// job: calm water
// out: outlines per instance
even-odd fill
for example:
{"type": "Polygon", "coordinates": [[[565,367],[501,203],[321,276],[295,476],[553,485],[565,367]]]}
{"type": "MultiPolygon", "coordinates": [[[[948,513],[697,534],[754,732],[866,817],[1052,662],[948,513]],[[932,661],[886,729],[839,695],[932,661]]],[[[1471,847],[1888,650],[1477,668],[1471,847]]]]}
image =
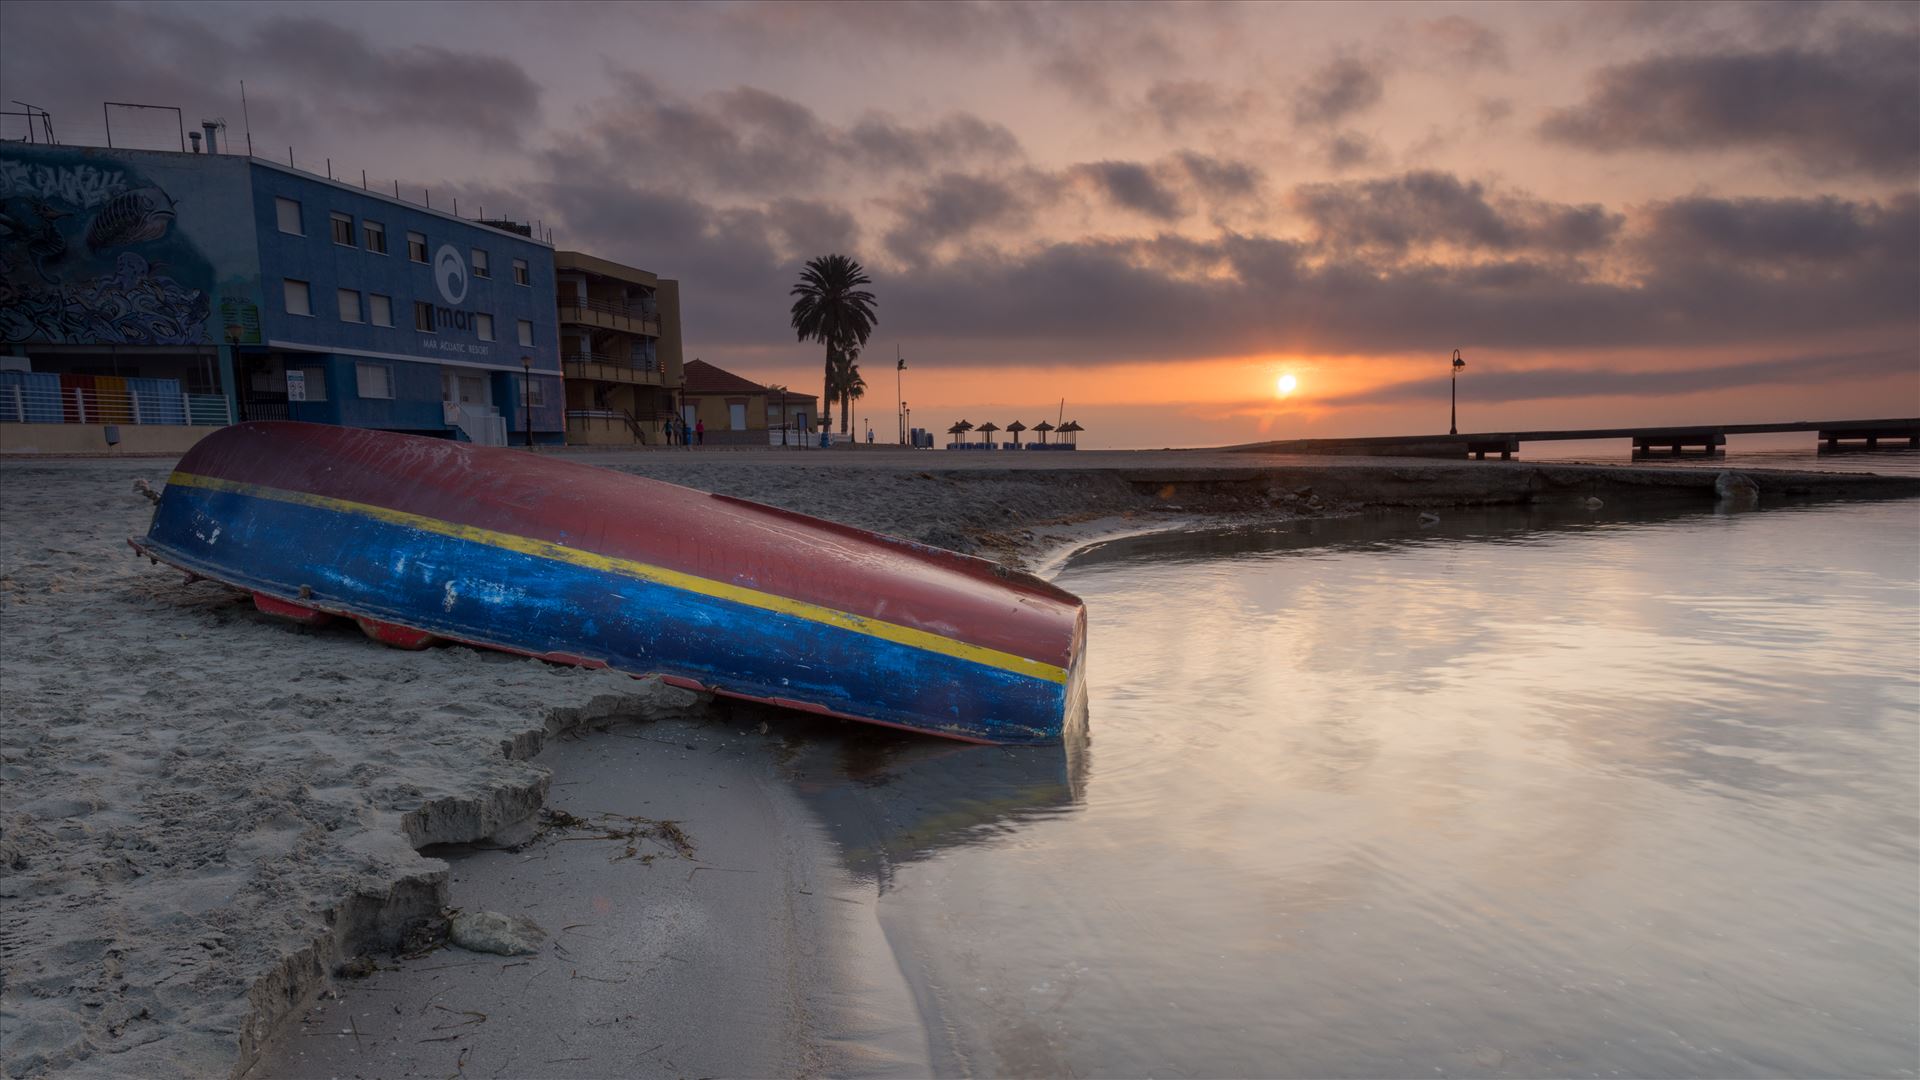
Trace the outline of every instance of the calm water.
{"type": "Polygon", "coordinates": [[[1920,1063],[1920,502],[1635,521],[1571,511],[1449,516],[1425,531],[1409,520],[1318,526],[1314,533],[1232,535],[1185,547],[1149,540],[1107,549],[1058,578],[1091,605],[1091,744],[1066,753],[955,749],[913,740],[811,744],[787,767],[839,836],[850,866],[881,885],[880,919],[932,1030],[933,1061],[945,1073],[1075,1076],[1914,1076],[1920,1063]]]}

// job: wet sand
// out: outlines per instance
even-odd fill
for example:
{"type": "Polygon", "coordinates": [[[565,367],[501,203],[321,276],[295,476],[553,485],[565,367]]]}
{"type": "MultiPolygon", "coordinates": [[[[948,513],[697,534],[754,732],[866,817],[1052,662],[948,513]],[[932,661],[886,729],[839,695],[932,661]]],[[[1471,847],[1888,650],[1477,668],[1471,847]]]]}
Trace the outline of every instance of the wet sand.
{"type": "Polygon", "coordinates": [[[761,732],[760,710],[720,706],[703,721],[628,722],[555,742],[535,760],[563,779],[549,793],[549,807],[582,818],[584,823],[548,830],[514,849],[445,850],[456,905],[530,916],[553,936],[535,956],[486,956],[448,947],[402,962],[380,957],[381,970],[341,987],[273,1043],[250,1075],[275,1077],[496,1075],[589,1077],[929,1075],[930,1069],[910,994],[876,921],[873,891],[841,869],[829,838],[775,768],[781,735],[761,732]],[[649,827],[662,818],[678,824],[665,838],[649,827]]]}
{"type": "MultiPolygon", "coordinates": [[[[652,683],[461,648],[392,653],[344,629],[295,629],[257,615],[243,597],[133,558],[124,539],[145,531],[151,509],[130,490],[135,478],[163,481],[168,460],[7,460],[0,462],[0,670],[8,714],[0,750],[0,957],[7,1075],[214,1075],[242,1073],[333,984],[336,966],[361,952],[390,952],[410,923],[471,902],[432,851],[523,827],[571,776],[532,761],[551,738],[612,717],[664,722],[713,720],[710,703],[652,683]]],[[[864,452],[834,455],[772,451],[577,455],[576,459],[763,501],[1009,561],[1034,561],[1095,536],[1213,521],[1312,518],[1360,511],[1587,497],[1711,501],[1712,473],[1498,463],[1267,460],[1199,453],[989,455],[864,452]]],[[[699,873],[677,894],[685,909],[719,918],[716,948],[787,896],[717,881],[835,882],[835,872],[765,784],[758,810],[700,794],[753,765],[690,754],[671,777],[637,778],[702,808],[697,814],[649,805],[653,816],[682,819],[692,836],[754,835],[772,847],[738,849],[762,874],[699,873]]],[[[688,1040],[734,1056],[719,1071],[854,1071],[861,1056],[789,1034],[745,1046],[732,1023],[688,1040]]],[[[1754,473],[1765,500],[1833,494],[1914,494],[1920,480],[1754,473]]],[[[800,918],[783,946],[792,977],[860,951],[853,930],[800,918]]],[[[768,1009],[790,1007],[772,976],[738,976],[768,1009]]],[[[876,1035],[881,1070],[916,1072],[911,1053],[876,1035]]],[[[602,894],[560,892],[530,877],[527,893],[558,907],[602,894]]],[[[666,875],[634,881],[637,903],[666,875]]],[[[422,1017],[407,1033],[439,1038],[422,1017]]]]}

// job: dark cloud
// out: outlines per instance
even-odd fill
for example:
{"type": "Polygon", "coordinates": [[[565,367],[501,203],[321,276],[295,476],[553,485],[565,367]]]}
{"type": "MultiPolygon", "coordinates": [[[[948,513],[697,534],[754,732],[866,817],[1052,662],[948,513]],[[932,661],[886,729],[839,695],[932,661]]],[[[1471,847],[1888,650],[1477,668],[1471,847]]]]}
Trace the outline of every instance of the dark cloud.
{"type": "MultiPolygon", "coordinates": [[[[1920,356],[1914,349],[1795,356],[1700,368],[1682,367],[1654,371],[1583,367],[1559,367],[1516,370],[1475,370],[1470,393],[1476,403],[1491,404],[1573,398],[1670,396],[1719,391],[1734,392],[1769,386],[1791,386],[1912,374],[1920,356]]],[[[1448,394],[1445,381],[1428,378],[1392,383],[1319,401],[1328,408],[1444,401],[1448,394]]]]}
{"type": "Polygon", "coordinates": [[[1293,112],[1296,123],[1306,126],[1331,125],[1369,108],[1383,98],[1384,80],[1378,65],[1349,56],[1334,59],[1310,74],[1294,93],[1293,112]]]}
{"type": "Polygon", "coordinates": [[[1859,173],[1911,181],[1920,167],[1920,35],[1862,30],[1841,35],[1823,48],[1783,47],[1760,52],[1675,54],[1601,69],[1585,102],[1550,114],[1539,130],[1551,140],[1603,152],[1626,150],[1696,151],[1747,148],[1768,152],[1804,172],[1816,175],[1859,173]]]}
{"type": "Polygon", "coordinates": [[[1729,199],[1695,196],[1653,204],[1644,211],[1644,246],[1648,256],[1662,260],[1714,260],[1776,265],[1791,264],[1801,273],[1807,263],[1841,263],[1868,258],[1894,260],[1911,255],[1920,241],[1920,196],[1900,195],[1886,205],[1833,198],[1729,199]]]}
{"type": "Polygon", "coordinates": [[[1096,205],[1128,211],[1167,224],[1181,219],[1197,208],[1259,207],[1265,183],[1263,171],[1244,161],[1183,150],[1152,162],[1111,161],[1077,164],[1055,173],[1027,168],[997,175],[949,171],[886,202],[898,218],[885,237],[888,251],[912,264],[926,261],[943,243],[967,238],[979,231],[1006,231],[1029,226],[1036,213],[1078,196],[1096,205]]]}
{"type": "MultiPolygon", "coordinates": [[[[239,137],[238,79],[248,79],[250,118],[262,145],[312,144],[316,138],[372,130],[483,138],[502,145],[520,146],[539,120],[542,91],[538,83],[511,56],[424,45],[388,46],[358,30],[314,16],[273,14],[244,30],[224,21],[202,21],[187,9],[101,2],[84,6],[7,3],[4,16],[4,78],[7,98],[25,97],[53,111],[58,134],[67,141],[100,141],[106,136],[99,112],[103,99],[179,106],[189,119],[225,115],[239,137]]],[[[117,135],[136,130],[130,121],[117,135]]]]}
{"type": "Polygon", "coordinates": [[[1089,4],[1051,0],[898,0],[888,3],[767,1],[721,5],[662,7],[649,13],[650,20],[682,36],[716,38],[757,53],[790,54],[798,49],[830,61],[866,62],[890,51],[1023,66],[1037,82],[1060,89],[1082,106],[1107,108],[1118,100],[1117,86],[1142,73],[1150,75],[1176,70],[1204,49],[1216,56],[1244,15],[1232,4],[1089,4]]]}
{"type": "Polygon", "coordinates": [[[1189,151],[1181,151],[1171,156],[1167,165],[1181,171],[1192,188],[1206,199],[1216,202],[1228,202],[1256,197],[1264,183],[1264,172],[1252,164],[1189,151]]]}
{"type": "Polygon", "coordinates": [[[1385,159],[1385,154],[1375,141],[1361,133],[1353,131],[1340,131],[1331,135],[1321,147],[1321,154],[1329,168],[1336,172],[1342,172],[1364,166],[1381,164],[1385,159]]]}
{"type": "Polygon", "coordinates": [[[885,237],[888,249],[899,258],[915,263],[923,261],[935,247],[947,241],[964,237],[980,228],[1017,226],[1029,220],[1033,200],[1010,184],[993,178],[948,172],[897,203],[898,223],[885,237]]]}
{"type": "Polygon", "coordinates": [[[272,81],[301,87],[326,86],[328,110],[336,110],[351,122],[389,128],[439,128],[472,133],[513,145],[519,144],[538,117],[541,89],[527,73],[508,56],[457,51],[427,44],[386,48],[360,32],[315,16],[279,16],[262,23],[238,49],[251,63],[274,73],[272,81]]]}
{"type": "Polygon", "coordinates": [[[1436,244],[1498,252],[1534,250],[1575,255],[1606,246],[1624,221],[1597,205],[1556,204],[1517,195],[1494,195],[1477,182],[1463,181],[1449,173],[1416,170],[1397,177],[1360,181],[1319,183],[1297,186],[1292,197],[1293,209],[1308,222],[1319,245],[1333,249],[1399,253],[1436,244]]]}
{"type": "MultiPolygon", "coordinates": [[[[1920,251],[1913,242],[1920,200],[1905,196],[1884,203],[1817,200],[1678,200],[1637,210],[1629,229],[1604,210],[1543,202],[1520,193],[1496,194],[1444,174],[1412,174],[1384,192],[1365,183],[1334,185],[1320,205],[1343,207],[1325,226],[1373,230],[1370,244],[1341,243],[1319,230],[1304,240],[1224,231],[1208,239],[1166,233],[1136,238],[1089,238],[1018,249],[946,240],[979,237],[1058,197],[1059,175],[1022,173],[996,179],[945,173],[901,202],[899,229],[885,240],[915,256],[888,262],[861,250],[853,219],[828,203],[781,201],[759,208],[729,209],[646,188],[614,171],[556,170],[527,200],[561,222],[561,242],[681,278],[688,339],[710,348],[763,346],[785,340],[785,294],[804,254],[842,250],[873,266],[886,327],[957,363],[1038,355],[1060,363],[1290,351],[1355,354],[1466,346],[1485,349],[1687,348],[1752,342],[1757,347],[1833,337],[1903,343],[1909,354],[1920,313],[1920,251]],[[1476,250],[1471,263],[1440,262],[1418,253],[1435,236],[1476,250]],[[1549,239],[1567,229],[1579,244],[1605,234],[1615,241],[1571,259],[1549,239]],[[1693,248],[1690,258],[1654,257],[1649,253],[1693,248]],[[1449,223],[1409,225],[1421,215],[1449,223]]],[[[1141,169],[1174,169],[1174,158],[1141,169]]]]}
{"type": "Polygon", "coordinates": [[[562,152],[582,162],[618,168],[642,181],[713,192],[753,195],[830,191],[856,174],[868,180],[924,172],[956,161],[977,165],[1019,158],[1018,140],[1004,127],[967,114],[950,115],[921,126],[905,124],[884,113],[869,112],[849,126],[829,124],[799,102],[757,88],[739,87],[692,101],[674,96],[639,72],[615,72],[616,92],[594,104],[586,124],[562,137],[562,152]]]}
{"type": "Polygon", "coordinates": [[[861,231],[852,213],[834,203],[818,200],[783,198],[770,202],[765,211],[771,234],[785,250],[789,258],[806,259],[818,255],[858,249],[861,231]]]}
{"type": "MultiPolygon", "coordinates": [[[[1457,265],[1422,260],[1380,261],[1281,238],[1227,233],[1207,242],[1170,236],[1057,243],[1018,255],[981,253],[920,268],[889,283],[890,316],[905,334],[993,344],[994,356],[1031,344],[1065,360],[1070,349],[1089,359],[1189,355],[1236,355],[1284,349],[1335,352],[1402,351],[1456,344],[1519,349],[1721,346],[1861,334],[1904,343],[1908,356],[1920,310],[1920,253],[1905,235],[1907,209],[1868,207],[1857,211],[1873,230],[1853,258],[1836,260],[1816,274],[1784,274],[1767,262],[1652,264],[1634,272],[1548,253],[1457,265]]],[[[1510,243],[1515,223],[1481,221],[1475,226],[1510,243]]]]}
{"type": "Polygon", "coordinates": [[[877,111],[860,118],[845,135],[861,162],[869,168],[887,171],[923,172],[949,162],[992,163],[1019,159],[1024,154],[1016,137],[1005,127],[969,114],[949,115],[919,129],[904,125],[877,111]]]}
{"type": "Polygon", "coordinates": [[[1258,107],[1258,97],[1249,91],[1230,93],[1214,83],[1204,80],[1185,79],[1159,81],[1150,86],[1144,97],[1145,111],[1165,133],[1178,135],[1213,126],[1244,123],[1258,107]]]}
{"type": "Polygon", "coordinates": [[[1174,221],[1187,213],[1177,192],[1159,179],[1151,168],[1135,162],[1115,161],[1102,161],[1073,166],[1068,171],[1069,175],[1088,185],[1112,205],[1162,221],[1174,221]]]}
{"type": "Polygon", "coordinates": [[[1419,23],[1418,32],[1425,48],[1437,50],[1450,66],[1456,68],[1506,70],[1509,64],[1504,35],[1475,20],[1456,14],[1419,23]]]}

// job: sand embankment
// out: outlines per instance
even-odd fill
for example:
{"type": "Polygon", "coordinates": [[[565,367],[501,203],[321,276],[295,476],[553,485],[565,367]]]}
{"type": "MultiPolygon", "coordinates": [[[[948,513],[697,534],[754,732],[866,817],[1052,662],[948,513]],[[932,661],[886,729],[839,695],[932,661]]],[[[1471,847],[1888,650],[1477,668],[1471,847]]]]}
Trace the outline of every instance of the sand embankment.
{"type": "MultiPolygon", "coordinates": [[[[411,920],[435,914],[447,901],[446,865],[418,848],[482,839],[535,813],[548,794],[549,772],[526,763],[549,736],[602,718],[693,716],[705,707],[695,696],[626,678],[460,648],[392,653],[342,629],[300,630],[258,616],[244,598],[134,557],[124,540],[145,530],[151,508],[130,490],[136,477],[159,484],[172,463],[163,459],[65,460],[0,460],[0,957],[6,1074],[216,1075],[245,1069],[273,1029],[311,1001],[339,962],[366,948],[391,947],[411,920]]],[[[1713,472],[1499,463],[1298,460],[1192,453],[1005,455],[748,451],[577,455],[573,457],[1007,560],[1027,558],[1102,530],[1159,528],[1216,515],[1242,520],[1567,497],[1713,499],[1713,472]]],[[[1783,497],[1920,494],[1920,479],[1755,473],[1763,504],[1783,497]]]]}

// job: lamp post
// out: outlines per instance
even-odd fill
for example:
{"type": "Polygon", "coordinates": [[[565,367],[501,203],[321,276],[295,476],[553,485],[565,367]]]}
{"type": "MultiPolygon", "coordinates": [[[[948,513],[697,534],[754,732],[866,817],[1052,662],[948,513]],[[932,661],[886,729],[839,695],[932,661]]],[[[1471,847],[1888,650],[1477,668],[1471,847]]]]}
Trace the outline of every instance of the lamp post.
{"type": "MultiPolygon", "coordinates": [[[[239,347],[244,331],[242,325],[230,324],[225,327],[225,336],[228,348],[226,360],[227,371],[222,372],[221,386],[216,387],[222,390],[227,399],[229,419],[238,414],[241,419],[254,419],[243,414],[243,408],[235,408],[245,403],[239,392],[241,376],[239,347]]],[[[189,416],[186,423],[193,424],[193,418],[189,416]]]]}
{"type": "Polygon", "coordinates": [[[532,435],[531,398],[531,370],[533,361],[530,355],[524,355],[520,358],[523,365],[523,402],[524,428],[529,451],[532,452],[534,447],[532,435]]]}
{"type": "Polygon", "coordinates": [[[1450,417],[1450,435],[1457,435],[1457,378],[1459,371],[1466,365],[1458,348],[1453,351],[1451,362],[1450,417]]]}
{"type": "Polygon", "coordinates": [[[905,405],[903,396],[902,373],[906,364],[897,343],[896,348],[896,379],[897,399],[896,418],[899,426],[898,437],[899,444],[905,446],[907,430],[905,419],[905,405]]]}

